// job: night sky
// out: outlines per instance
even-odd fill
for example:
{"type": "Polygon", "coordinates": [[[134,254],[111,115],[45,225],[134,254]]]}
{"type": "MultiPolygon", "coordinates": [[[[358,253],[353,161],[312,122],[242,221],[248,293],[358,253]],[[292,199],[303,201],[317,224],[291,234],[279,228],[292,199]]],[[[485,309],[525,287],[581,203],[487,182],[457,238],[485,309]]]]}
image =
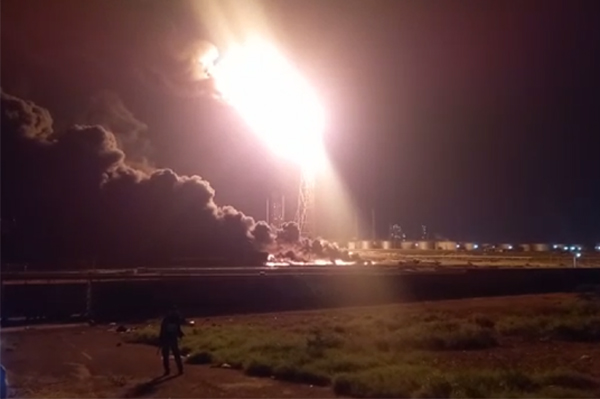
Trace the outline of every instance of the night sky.
{"type": "MultiPolygon", "coordinates": [[[[257,18],[248,9],[262,12],[260,26],[296,64],[316,89],[328,111],[327,150],[338,177],[366,221],[374,207],[379,237],[384,238],[390,224],[397,223],[415,236],[423,223],[429,231],[451,239],[498,242],[600,242],[600,20],[596,1],[484,1],[470,0],[390,1],[312,0],[252,2],[151,0],[102,1],[58,0],[3,0],[1,18],[1,84],[4,92],[50,110],[56,132],[76,123],[102,124],[115,133],[129,163],[141,169],[169,168],[179,175],[199,175],[214,187],[218,205],[230,205],[258,220],[264,219],[266,194],[278,188],[294,198],[297,177],[258,142],[235,112],[206,94],[206,82],[198,82],[188,68],[190,55],[202,39],[220,46],[226,45],[224,32],[240,39],[257,18]]],[[[330,212],[337,204],[320,201],[319,228],[324,235],[335,239],[352,229],[352,217],[340,218],[330,212]]],[[[6,174],[3,169],[2,200],[5,219],[6,174]]],[[[2,158],[7,157],[3,131],[2,158]]],[[[10,175],[16,180],[21,172],[16,168],[10,175]]]]}

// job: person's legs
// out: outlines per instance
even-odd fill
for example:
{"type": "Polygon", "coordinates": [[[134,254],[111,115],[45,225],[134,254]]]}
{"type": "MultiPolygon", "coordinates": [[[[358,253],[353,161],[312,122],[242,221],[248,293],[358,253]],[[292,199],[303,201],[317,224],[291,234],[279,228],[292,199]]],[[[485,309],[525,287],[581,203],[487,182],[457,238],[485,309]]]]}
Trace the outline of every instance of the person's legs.
{"type": "Polygon", "coordinates": [[[174,356],[175,360],[178,370],[179,374],[183,374],[183,367],[180,350],[177,341],[174,341],[171,345],[171,350],[174,356]]]}
{"type": "Polygon", "coordinates": [[[161,348],[161,352],[162,356],[163,366],[165,374],[169,374],[170,372],[169,359],[169,355],[170,347],[167,345],[163,345],[161,348]]]}

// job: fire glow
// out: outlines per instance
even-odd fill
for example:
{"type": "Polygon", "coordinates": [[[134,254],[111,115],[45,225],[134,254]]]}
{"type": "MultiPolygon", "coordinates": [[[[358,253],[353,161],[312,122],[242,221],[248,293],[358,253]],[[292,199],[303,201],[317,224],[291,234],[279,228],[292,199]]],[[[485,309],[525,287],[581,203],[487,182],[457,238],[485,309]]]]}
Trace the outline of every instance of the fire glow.
{"type": "Polygon", "coordinates": [[[326,259],[316,259],[312,261],[303,261],[285,260],[281,260],[277,259],[274,255],[269,255],[268,260],[265,265],[270,267],[285,266],[339,266],[358,265],[357,261],[345,261],[341,259],[328,260],[326,259]]]}
{"type": "Polygon", "coordinates": [[[253,130],[274,153],[299,165],[303,173],[313,175],[324,165],[326,159],[323,143],[323,134],[325,126],[325,113],[313,90],[296,69],[275,47],[262,40],[254,38],[241,45],[232,46],[218,62],[207,70],[214,80],[216,88],[226,102],[233,106],[253,130]]]}

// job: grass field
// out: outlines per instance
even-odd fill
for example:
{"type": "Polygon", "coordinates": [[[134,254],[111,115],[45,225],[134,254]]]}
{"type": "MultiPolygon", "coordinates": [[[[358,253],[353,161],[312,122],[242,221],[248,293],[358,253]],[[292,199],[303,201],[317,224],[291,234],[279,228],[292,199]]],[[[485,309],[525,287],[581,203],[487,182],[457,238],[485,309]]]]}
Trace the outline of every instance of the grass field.
{"type": "MultiPolygon", "coordinates": [[[[336,394],[359,397],[417,397],[422,398],[479,397],[600,397],[600,363],[594,363],[591,355],[600,341],[600,305],[596,299],[562,295],[547,297],[543,300],[515,301],[511,299],[497,300],[484,299],[485,307],[472,302],[467,306],[458,301],[448,301],[441,305],[433,303],[283,314],[208,320],[195,327],[186,327],[182,347],[188,363],[226,365],[243,370],[246,374],[315,385],[331,385],[336,394]],[[576,359],[572,359],[573,353],[584,353],[576,359]]],[[[157,326],[151,325],[133,332],[127,336],[127,341],[157,345],[157,326]]]]}

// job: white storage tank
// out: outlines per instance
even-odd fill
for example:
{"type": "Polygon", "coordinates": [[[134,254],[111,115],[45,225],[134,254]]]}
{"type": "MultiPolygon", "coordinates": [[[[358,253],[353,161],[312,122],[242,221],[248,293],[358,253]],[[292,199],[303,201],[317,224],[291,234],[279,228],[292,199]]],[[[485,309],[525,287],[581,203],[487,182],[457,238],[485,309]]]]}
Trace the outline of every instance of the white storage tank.
{"type": "Polygon", "coordinates": [[[414,242],[410,241],[402,241],[400,244],[400,248],[403,249],[414,249],[414,242]]]}
{"type": "Polygon", "coordinates": [[[388,250],[393,249],[393,242],[391,241],[387,241],[387,240],[385,241],[381,241],[381,248],[385,250],[388,250]]]}
{"type": "Polygon", "coordinates": [[[431,241],[420,241],[415,244],[416,248],[420,250],[433,250],[434,248],[434,243],[431,241]]]}
{"type": "Polygon", "coordinates": [[[470,242],[468,242],[463,244],[463,248],[468,251],[475,251],[480,249],[480,246],[476,243],[470,242]]]}
{"type": "Polygon", "coordinates": [[[373,249],[372,248],[372,242],[367,240],[364,240],[360,242],[360,249],[365,250],[373,249]]]}
{"type": "Polygon", "coordinates": [[[456,251],[458,248],[457,243],[453,241],[439,241],[435,243],[435,248],[439,250],[448,251],[456,251]]]}
{"type": "Polygon", "coordinates": [[[531,249],[536,252],[546,252],[550,251],[550,245],[546,243],[533,243],[535,244],[531,244],[531,249]]]}
{"type": "Polygon", "coordinates": [[[356,242],[354,241],[349,241],[347,247],[350,250],[354,250],[358,249],[358,246],[356,242]]]}
{"type": "Polygon", "coordinates": [[[519,246],[522,251],[527,252],[531,252],[532,250],[532,245],[530,244],[520,244],[519,246]]]}

